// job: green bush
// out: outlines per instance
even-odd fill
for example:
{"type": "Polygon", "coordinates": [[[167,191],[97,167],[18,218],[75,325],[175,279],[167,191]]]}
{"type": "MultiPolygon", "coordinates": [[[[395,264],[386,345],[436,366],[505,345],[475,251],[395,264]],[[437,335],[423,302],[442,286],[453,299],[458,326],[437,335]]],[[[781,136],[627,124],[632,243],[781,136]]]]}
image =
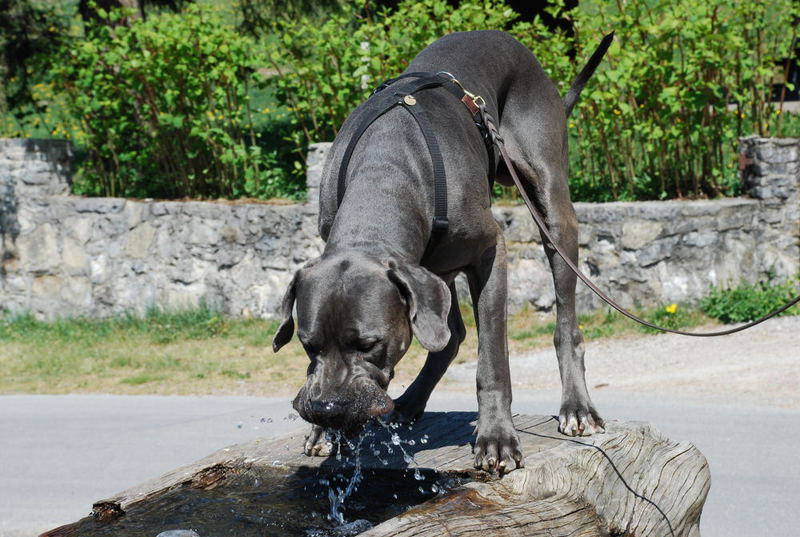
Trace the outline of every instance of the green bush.
{"type": "Polygon", "coordinates": [[[447,32],[491,28],[508,30],[535,53],[563,94],[603,35],[613,29],[618,37],[577,105],[569,124],[571,185],[574,200],[595,201],[736,195],[741,189],[737,176],[738,136],[796,134],[800,131],[800,116],[781,113],[780,104],[771,103],[772,80],[785,78],[791,46],[800,5],[788,0],[723,0],[711,3],[692,0],[629,2],[586,0],[570,11],[555,0],[550,14],[571,20],[575,34],[549,30],[539,19],[524,23],[500,0],[464,0],[454,8],[445,0],[402,1],[395,10],[375,7],[374,0],[325,0],[332,12],[326,20],[316,11],[307,17],[268,15],[281,2],[246,1],[236,9],[243,19],[249,6],[273,6],[249,18],[248,36],[235,33],[230,14],[222,15],[209,6],[189,6],[180,14],[150,12],[146,20],[129,17],[122,11],[103,12],[85,36],[77,26],[59,38],[64,54],[39,54],[29,82],[6,73],[5,95],[27,87],[30,98],[1,115],[0,135],[73,137],[80,160],[75,187],[76,193],[160,198],[301,197],[304,189],[305,149],[309,142],[332,141],[345,117],[381,81],[399,74],[423,47],[447,32]],[[280,111],[268,111],[272,98],[278,99],[280,111]]]}
{"type": "Polygon", "coordinates": [[[57,2],[43,2],[36,0],[0,1],[0,86],[0,137],[48,137],[65,135],[58,126],[64,119],[55,115],[52,109],[58,96],[53,94],[52,87],[47,78],[54,52],[63,43],[69,39],[69,7],[57,2]]]}
{"type": "MultiPolygon", "coordinates": [[[[743,282],[736,288],[722,288],[711,286],[709,294],[701,300],[701,307],[708,315],[726,323],[734,323],[752,321],[773,312],[786,304],[800,293],[800,275],[793,280],[777,284],[766,278],[754,284],[743,282]]],[[[779,315],[795,315],[800,314],[800,308],[793,306],[779,315]]]]}
{"type": "Polygon", "coordinates": [[[551,65],[557,80],[571,80],[570,67],[578,67],[595,46],[600,34],[614,29],[617,39],[580,102],[570,128],[573,145],[572,187],[577,198],[601,201],[613,199],[640,199],[689,196],[698,197],[738,194],[740,187],[737,175],[738,137],[755,133],[763,135],[782,134],[782,117],[770,102],[773,78],[783,78],[786,66],[775,67],[778,60],[794,54],[791,50],[797,6],[789,0],[724,0],[709,3],[696,0],[674,0],[649,2],[584,1],[573,12],[557,11],[574,20],[575,36],[555,35],[551,40],[559,43],[559,47],[536,48],[536,43],[529,43],[546,67],[551,65]],[[577,49],[579,61],[571,63],[561,51],[567,46],[577,49]]]}
{"type": "Polygon", "coordinates": [[[277,89],[276,96],[291,112],[295,143],[301,150],[310,143],[333,140],[346,116],[366,98],[379,83],[400,73],[420,50],[438,38],[450,32],[504,27],[517,16],[501,2],[492,0],[463,0],[456,9],[443,0],[402,1],[395,11],[387,8],[376,9],[371,1],[350,1],[346,9],[333,13],[321,26],[316,18],[286,16],[273,21],[275,35],[280,37],[269,45],[269,62],[278,74],[268,81],[277,89]]]}
{"type": "Polygon", "coordinates": [[[517,15],[499,1],[463,0],[455,10],[443,0],[402,1],[395,11],[371,9],[371,2],[353,1],[345,12],[332,16],[324,25],[305,18],[274,20],[276,34],[283,37],[272,45],[269,59],[279,75],[272,79],[278,90],[277,96],[292,110],[296,144],[332,140],[345,117],[379,81],[399,74],[418,51],[438,37],[451,31],[488,28],[507,29],[534,52],[563,94],[606,32],[615,31],[617,39],[578,105],[569,127],[571,147],[571,184],[574,200],[596,201],[739,194],[740,186],[737,175],[738,137],[746,134],[779,135],[783,133],[783,117],[770,102],[772,77],[784,74],[785,64],[776,70],[776,61],[789,56],[798,8],[791,0],[724,0],[712,3],[695,0],[629,2],[586,0],[570,11],[556,1],[551,14],[573,21],[574,35],[548,29],[541,21],[511,23],[517,15]]]}
{"type": "Polygon", "coordinates": [[[64,54],[64,63],[58,70],[60,84],[68,96],[72,114],[80,119],[87,159],[76,185],[77,192],[98,195],[167,198],[188,196],[198,198],[266,197],[293,193],[291,186],[286,184],[287,175],[278,164],[276,151],[266,150],[259,141],[260,133],[256,132],[250,98],[251,89],[263,83],[257,69],[264,64],[253,41],[232,31],[212,9],[191,5],[181,14],[163,13],[150,15],[147,19],[123,19],[125,11],[100,12],[101,19],[110,19],[110,25],[97,24],[85,38],[72,42],[64,54]]]}

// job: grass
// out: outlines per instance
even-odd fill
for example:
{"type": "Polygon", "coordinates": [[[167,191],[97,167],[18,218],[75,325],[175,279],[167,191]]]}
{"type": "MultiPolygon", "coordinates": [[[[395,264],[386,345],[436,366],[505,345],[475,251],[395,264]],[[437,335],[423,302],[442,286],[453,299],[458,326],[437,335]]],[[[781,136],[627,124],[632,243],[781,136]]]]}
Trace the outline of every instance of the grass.
{"type": "MultiPolygon", "coordinates": [[[[45,322],[28,315],[0,318],[0,393],[58,393],[291,395],[303,384],[308,361],[296,338],[277,354],[272,352],[271,339],[279,323],[273,320],[237,319],[225,317],[205,306],[191,310],[176,312],[150,311],[144,317],[124,316],[101,320],[67,319],[45,322]]],[[[530,309],[525,309],[509,318],[509,350],[513,354],[552,345],[555,320],[530,309]]],[[[585,338],[625,337],[642,333],[636,325],[616,313],[598,312],[578,318],[585,338]]],[[[644,312],[648,318],[662,323],[674,319],[682,326],[693,326],[711,321],[700,313],[676,306],[670,314],[670,307],[644,312]]],[[[422,366],[427,352],[415,341],[398,367],[394,383],[403,386],[409,384],[422,366]]],[[[468,333],[455,363],[475,361],[477,353],[477,336],[471,307],[463,304],[462,311],[468,333]]]]}
{"type": "Polygon", "coordinates": [[[303,351],[296,343],[280,354],[274,356],[268,343],[277,326],[275,321],[230,319],[221,316],[209,308],[202,306],[194,310],[179,312],[152,311],[142,318],[127,316],[102,320],[74,319],[49,322],[39,321],[29,315],[2,319],[0,327],[0,393],[62,393],[75,392],[188,394],[235,393],[262,393],[263,388],[283,387],[289,379],[301,379],[305,369],[303,351]]]}

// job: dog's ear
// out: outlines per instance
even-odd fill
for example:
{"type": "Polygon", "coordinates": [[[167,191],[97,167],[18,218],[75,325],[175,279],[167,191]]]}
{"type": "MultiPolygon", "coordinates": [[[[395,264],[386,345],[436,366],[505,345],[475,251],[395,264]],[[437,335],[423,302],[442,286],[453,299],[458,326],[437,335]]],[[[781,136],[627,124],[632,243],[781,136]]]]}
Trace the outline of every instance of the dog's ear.
{"type": "Polygon", "coordinates": [[[422,346],[431,351],[440,351],[446,346],[450,338],[450,332],[447,321],[448,314],[451,302],[450,291],[443,280],[421,266],[402,263],[390,260],[389,264],[388,277],[399,289],[408,304],[410,321],[413,332],[422,346]]]}
{"type": "Polygon", "coordinates": [[[292,339],[294,331],[294,322],[292,314],[295,301],[296,287],[303,271],[314,266],[319,262],[320,258],[315,258],[310,261],[303,267],[296,271],[284,295],[281,306],[281,312],[282,322],[274,336],[272,346],[275,353],[292,339]]]}
{"type": "Polygon", "coordinates": [[[294,332],[294,322],[292,314],[295,300],[295,290],[298,277],[300,271],[298,270],[293,277],[283,297],[281,308],[281,312],[282,322],[275,334],[272,343],[273,351],[276,352],[291,340],[294,332]]]}

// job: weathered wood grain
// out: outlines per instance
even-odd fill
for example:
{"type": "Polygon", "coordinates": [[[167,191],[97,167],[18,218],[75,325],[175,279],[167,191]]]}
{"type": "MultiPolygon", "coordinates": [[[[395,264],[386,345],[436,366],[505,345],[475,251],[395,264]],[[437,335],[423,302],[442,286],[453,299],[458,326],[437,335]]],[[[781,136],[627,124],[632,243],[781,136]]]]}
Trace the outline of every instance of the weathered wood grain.
{"type": "MultiPolygon", "coordinates": [[[[472,447],[475,412],[429,413],[411,429],[396,430],[404,450],[415,459],[408,465],[400,448],[391,442],[392,431],[376,426],[368,429],[366,442],[376,446],[384,443],[394,448],[391,455],[374,456],[371,449],[361,449],[362,468],[407,472],[410,467],[433,469],[443,474],[471,476],[474,480],[456,490],[414,508],[363,533],[363,537],[440,536],[444,535],[567,536],[635,535],[640,536],[699,536],[699,518],[711,482],[707,460],[691,443],[671,441],[649,424],[608,422],[605,434],[582,438],[568,438],[558,433],[556,419],[546,416],[515,416],[515,422],[521,437],[526,466],[499,479],[473,469],[472,447]]],[[[300,432],[276,439],[255,441],[226,448],[194,463],[95,504],[95,515],[124,511],[137,502],[160,495],[165,491],[186,484],[207,489],[223,484],[227,476],[262,467],[279,466],[288,470],[311,466],[335,470],[341,463],[336,457],[310,458],[300,453],[304,435],[300,432]]]]}

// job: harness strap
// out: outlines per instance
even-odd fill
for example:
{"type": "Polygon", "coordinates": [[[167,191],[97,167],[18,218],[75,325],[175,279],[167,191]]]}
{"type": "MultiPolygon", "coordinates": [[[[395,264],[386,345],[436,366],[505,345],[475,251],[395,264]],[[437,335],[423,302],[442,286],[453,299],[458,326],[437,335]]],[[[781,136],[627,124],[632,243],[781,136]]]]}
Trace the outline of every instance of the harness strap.
{"type": "Polygon", "coordinates": [[[380,117],[399,103],[391,101],[377,112],[364,118],[353,136],[347,146],[339,170],[337,184],[337,206],[340,206],[344,196],[346,185],[346,174],[350,159],[355,148],[360,138],[371,124],[380,117]]]}
{"type": "Polygon", "coordinates": [[[398,80],[408,78],[420,79],[402,92],[391,95],[396,99],[390,99],[375,111],[363,118],[356,131],[349,141],[342,158],[337,179],[337,205],[341,205],[345,194],[347,173],[350,160],[358,142],[370,125],[396,106],[401,106],[411,113],[422,133],[429,151],[433,167],[434,183],[434,216],[432,226],[434,232],[446,231],[449,224],[447,213],[447,189],[444,163],[439,145],[431,123],[423,107],[418,106],[414,94],[425,89],[443,87],[465,104],[481,134],[489,155],[489,180],[490,186],[495,180],[494,147],[491,134],[484,121],[484,114],[471,97],[449,73],[434,73],[410,72],[386,81],[375,88],[370,99],[398,80]]]}
{"type": "Polygon", "coordinates": [[[432,226],[434,232],[445,231],[448,227],[449,223],[447,215],[447,193],[444,164],[441,152],[432,126],[422,107],[416,105],[415,99],[406,97],[401,100],[402,106],[410,112],[418,124],[427,144],[432,161],[434,178],[434,217],[432,226]]]}

